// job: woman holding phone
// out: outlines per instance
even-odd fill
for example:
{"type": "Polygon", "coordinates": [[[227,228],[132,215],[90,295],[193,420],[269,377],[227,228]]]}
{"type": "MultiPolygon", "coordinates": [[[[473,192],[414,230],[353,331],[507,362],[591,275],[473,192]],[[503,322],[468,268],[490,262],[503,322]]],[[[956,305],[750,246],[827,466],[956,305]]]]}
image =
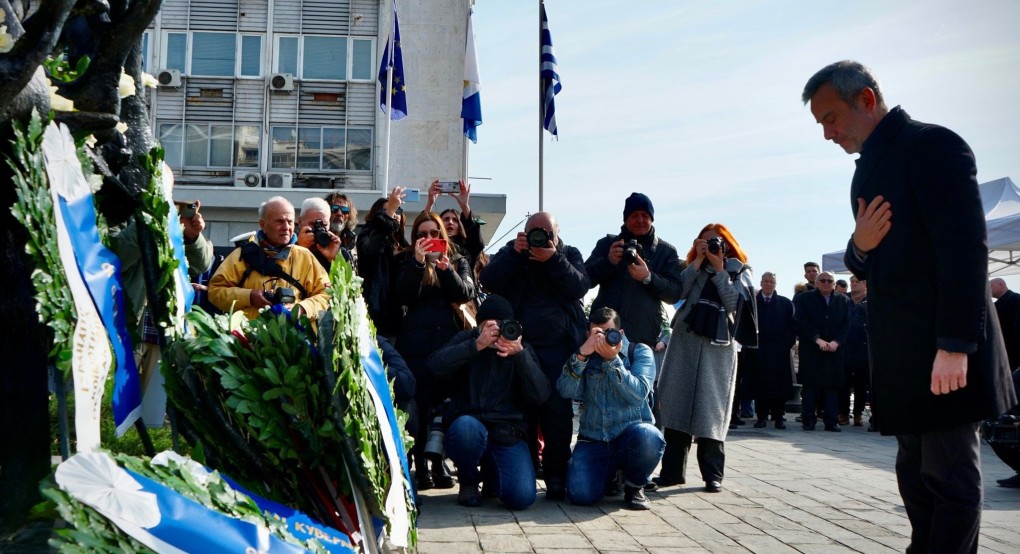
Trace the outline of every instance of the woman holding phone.
{"type": "Polygon", "coordinates": [[[407,310],[396,347],[415,375],[417,383],[416,397],[420,416],[412,454],[416,470],[416,479],[419,491],[433,487],[448,488],[455,484],[440,460],[433,460],[432,473],[426,470],[424,451],[429,425],[434,419],[432,412],[448,396],[450,383],[441,382],[426,372],[426,361],[430,355],[448,342],[462,327],[454,311],[456,305],[473,299],[476,294],[471,264],[450,242],[440,217],[432,212],[422,212],[414,221],[411,234],[412,246],[401,255],[396,286],[398,300],[407,310]]]}

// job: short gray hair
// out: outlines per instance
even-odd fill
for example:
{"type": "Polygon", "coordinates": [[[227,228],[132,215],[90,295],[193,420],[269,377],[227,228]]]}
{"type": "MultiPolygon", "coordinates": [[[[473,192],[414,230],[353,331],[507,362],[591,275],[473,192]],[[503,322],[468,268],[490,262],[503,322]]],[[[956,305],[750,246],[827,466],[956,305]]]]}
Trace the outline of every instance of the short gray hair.
{"type": "Polygon", "coordinates": [[[303,216],[309,211],[320,211],[330,215],[330,206],[323,198],[313,197],[304,200],[301,206],[301,216],[303,216]]]}
{"type": "Polygon", "coordinates": [[[804,104],[808,103],[823,85],[830,84],[842,100],[853,106],[857,95],[865,88],[871,88],[875,93],[877,105],[882,109],[886,108],[883,95],[878,81],[869,68],[858,62],[851,60],[844,60],[830,64],[813,75],[806,84],[802,93],[802,100],[804,104]]]}
{"type": "Polygon", "coordinates": [[[293,205],[285,197],[281,196],[275,196],[270,198],[266,201],[260,205],[258,213],[259,219],[262,220],[265,218],[266,209],[270,204],[274,204],[281,203],[289,207],[293,211],[293,205]]]}

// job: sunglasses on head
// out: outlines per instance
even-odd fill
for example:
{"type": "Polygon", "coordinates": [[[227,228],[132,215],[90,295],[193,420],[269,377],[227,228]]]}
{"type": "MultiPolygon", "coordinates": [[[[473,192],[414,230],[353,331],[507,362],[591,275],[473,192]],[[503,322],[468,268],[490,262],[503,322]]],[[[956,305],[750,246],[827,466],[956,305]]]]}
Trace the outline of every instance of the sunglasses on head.
{"type": "Polygon", "coordinates": [[[431,230],[429,231],[420,231],[416,234],[418,238],[438,238],[442,236],[439,230],[431,230]]]}
{"type": "Polygon", "coordinates": [[[345,205],[334,205],[336,204],[330,206],[331,212],[335,213],[339,211],[344,214],[350,214],[350,208],[345,205]]]}

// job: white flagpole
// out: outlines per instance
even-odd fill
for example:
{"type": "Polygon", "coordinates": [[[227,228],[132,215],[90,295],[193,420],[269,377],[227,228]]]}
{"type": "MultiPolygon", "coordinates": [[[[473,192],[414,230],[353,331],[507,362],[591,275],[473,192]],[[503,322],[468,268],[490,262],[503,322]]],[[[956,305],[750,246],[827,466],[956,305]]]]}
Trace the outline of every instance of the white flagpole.
{"type": "Polygon", "coordinates": [[[385,144],[385,150],[383,166],[383,197],[388,196],[390,151],[391,137],[392,111],[392,95],[393,61],[395,59],[394,44],[394,27],[393,23],[394,13],[392,2],[396,0],[390,0],[389,5],[390,23],[388,29],[388,59],[387,80],[385,92],[386,120],[385,133],[386,137],[385,144]]]}
{"type": "Polygon", "coordinates": [[[539,108],[538,112],[539,156],[538,189],[539,211],[543,211],[544,183],[543,184],[544,162],[544,150],[543,139],[544,117],[544,100],[545,94],[543,86],[541,70],[542,66],[542,7],[543,1],[539,0],[538,28],[539,44],[539,108]]]}

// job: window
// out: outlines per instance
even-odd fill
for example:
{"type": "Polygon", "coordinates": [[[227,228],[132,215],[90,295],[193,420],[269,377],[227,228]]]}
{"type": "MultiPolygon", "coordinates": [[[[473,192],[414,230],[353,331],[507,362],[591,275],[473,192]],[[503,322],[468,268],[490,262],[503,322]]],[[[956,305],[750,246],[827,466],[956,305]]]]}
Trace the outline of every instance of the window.
{"type": "Polygon", "coordinates": [[[164,35],[166,45],[162,67],[169,69],[176,69],[187,75],[231,77],[262,77],[262,36],[255,34],[241,34],[217,32],[169,32],[164,35]]]}
{"type": "Polygon", "coordinates": [[[148,64],[151,35],[150,31],[146,31],[142,33],[141,42],[141,72],[149,72],[149,62],[148,64]]]}
{"type": "Polygon", "coordinates": [[[305,35],[307,36],[277,36],[273,67],[273,72],[290,73],[300,79],[342,81],[346,80],[359,81],[372,81],[374,77],[374,39],[356,39],[347,37],[305,35]]]}
{"type": "Polygon", "coordinates": [[[159,139],[166,152],[166,162],[172,167],[207,168],[258,167],[259,158],[260,126],[240,124],[232,127],[228,124],[206,123],[190,123],[186,124],[164,123],[159,125],[159,139]]]}
{"type": "Polygon", "coordinates": [[[344,170],[363,171],[370,171],[372,160],[372,130],[367,128],[356,128],[305,126],[299,128],[291,127],[272,127],[272,157],[270,165],[272,169],[304,169],[316,171],[336,172],[344,170]]]}

